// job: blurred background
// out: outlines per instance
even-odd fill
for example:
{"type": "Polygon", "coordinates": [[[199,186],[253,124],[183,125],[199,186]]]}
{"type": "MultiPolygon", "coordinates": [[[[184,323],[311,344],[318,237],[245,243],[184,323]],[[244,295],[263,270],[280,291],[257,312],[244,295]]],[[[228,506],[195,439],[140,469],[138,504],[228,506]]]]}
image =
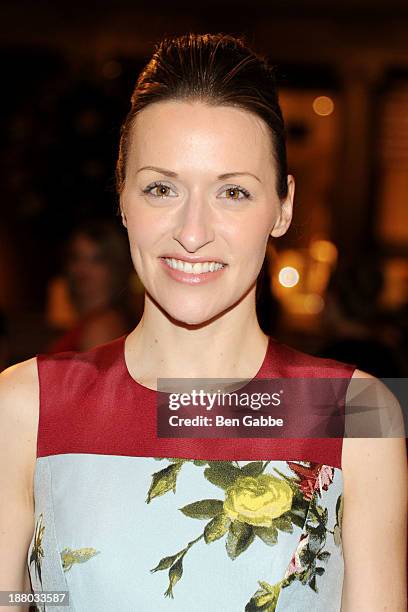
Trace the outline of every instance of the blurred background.
{"type": "Polygon", "coordinates": [[[286,119],[289,170],[296,178],[295,217],[288,234],[270,243],[258,287],[258,313],[263,329],[288,344],[314,354],[342,359],[381,377],[407,376],[408,280],[408,8],[406,0],[345,0],[336,3],[319,0],[255,0],[206,0],[205,4],[177,0],[149,2],[32,2],[3,0],[0,12],[2,102],[0,266],[0,369],[44,350],[82,350],[131,330],[140,318],[144,291],[130,265],[125,234],[117,215],[114,175],[120,126],[128,110],[132,88],[155,43],[165,34],[220,32],[247,36],[248,43],[276,63],[282,110],[286,119]]]}

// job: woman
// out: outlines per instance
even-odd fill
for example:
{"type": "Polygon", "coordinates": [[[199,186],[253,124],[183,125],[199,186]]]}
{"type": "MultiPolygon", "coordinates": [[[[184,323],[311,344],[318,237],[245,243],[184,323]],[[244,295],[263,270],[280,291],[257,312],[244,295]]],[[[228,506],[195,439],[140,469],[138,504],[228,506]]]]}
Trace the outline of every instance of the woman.
{"type": "MultiPolygon", "coordinates": [[[[285,233],[291,222],[295,185],[286,168],[284,128],[271,67],[240,40],[227,35],[189,35],[163,40],[139,78],[132,99],[132,107],[122,129],[117,173],[121,218],[128,232],[133,263],[146,291],[144,315],[132,333],[84,353],[41,355],[12,367],[2,375],[1,462],[9,467],[2,474],[0,589],[29,589],[29,577],[34,590],[70,590],[70,607],[61,610],[156,610],[199,611],[277,610],[366,611],[404,609],[407,473],[403,439],[352,439],[291,436],[271,439],[234,429],[235,435],[209,433],[203,425],[194,435],[185,422],[182,436],[169,427],[156,403],[163,380],[196,379],[248,379],[254,384],[269,378],[340,379],[349,396],[350,381],[371,378],[351,365],[310,356],[282,344],[262,333],[256,317],[255,290],[269,237],[276,238],[285,233]]],[[[312,409],[304,395],[301,410],[312,420],[312,409]]]]}
{"type": "Polygon", "coordinates": [[[114,339],[131,330],[141,316],[141,312],[137,312],[139,304],[134,300],[130,303],[130,284],[131,262],[127,240],[117,227],[105,219],[84,221],[75,228],[68,240],[64,255],[64,267],[70,299],[78,317],[76,324],[61,337],[50,344],[46,352],[83,351],[114,339]]]}

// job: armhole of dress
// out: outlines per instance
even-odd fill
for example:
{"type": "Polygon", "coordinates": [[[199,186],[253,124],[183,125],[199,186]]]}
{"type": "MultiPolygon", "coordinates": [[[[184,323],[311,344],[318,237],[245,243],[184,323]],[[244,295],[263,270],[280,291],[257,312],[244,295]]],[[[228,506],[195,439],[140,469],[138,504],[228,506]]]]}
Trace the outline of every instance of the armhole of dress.
{"type": "Polygon", "coordinates": [[[347,392],[355,371],[359,368],[354,364],[343,364],[347,371],[347,378],[348,382],[345,390],[343,410],[343,420],[344,426],[343,435],[341,440],[340,457],[340,468],[343,474],[343,446],[344,439],[346,432],[345,428],[346,426],[346,402],[347,392]]]}
{"type": "Polygon", "coordinates": [[[43,380],[42,361],[48,356],[43,353],[39,353],[35,355],[36,359],[37,370],[38,380],[38,419],[37,432],[36,455],[36,459],[40,458],[41,444],[41,440],[43,413],[43,380]]]}

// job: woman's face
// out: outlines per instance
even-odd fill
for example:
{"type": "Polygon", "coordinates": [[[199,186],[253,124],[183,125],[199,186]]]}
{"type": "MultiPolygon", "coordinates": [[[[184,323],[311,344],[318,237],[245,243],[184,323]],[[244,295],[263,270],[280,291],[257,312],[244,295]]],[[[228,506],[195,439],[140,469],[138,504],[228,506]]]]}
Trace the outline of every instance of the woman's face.
{"type": "Polygon", "coordinates": [[[71,288],[76,298],[84,302],[88,300],[108,300],[111,292],[111,271],[102,255],[98,244],[84,234],[77,234],[71,241],[66,269],[71,288]]]}
{"type": "Polygon", "coordinates": [[[251,289],[255,291],[256,279],[262,265],[269,235],[278,236],[286,232],[291,220],[294,186],[293,176],[288,177],[289,194],[283,203],[276,194],[276,171],[272,156],[270,135],[261,119],[246,110],[230,107],[212,107],[200,102],[166,101],[150,105],[137,115],[132,132],[128,155],[125,184],[121,197],[122,220],[128,231],[132,259],[137,273],[151,297],[174,319],[187,324],[200,324],[222,313],[242,300],[251,289]]]}

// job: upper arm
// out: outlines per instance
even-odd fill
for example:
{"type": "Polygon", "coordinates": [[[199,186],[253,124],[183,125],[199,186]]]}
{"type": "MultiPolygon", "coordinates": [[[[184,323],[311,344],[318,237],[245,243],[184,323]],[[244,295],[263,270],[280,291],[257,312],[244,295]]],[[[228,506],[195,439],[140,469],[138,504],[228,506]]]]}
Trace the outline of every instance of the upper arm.
{"type": "MultiPolygon", "coordinates": [[[[407,529],[408,475],[405,438],[400,435],[396,437],[352,437],[343,439],[342,465],[344,484],[344,504],[342,526],[342,537],[345,568],[342,603],[342,612],[354,612],[354,610],[373,612],[388,610],[392,612],[406,612],[407,529]]],[[[356,370],[355,377],[370,377],[369,374],[356,370]]],[[[392,410],[396,410],[395,404],[392,410]]]]}
{"type": "MultiPolygon", "coordinates": [[[[38,418],[39,414],[38,377],[36,357],[7,368],[0,375],[0,546],[0,591],[19,590],[30,591],[30,585],[26,562],[28,550],[34,527],[34,514],[33,481],[36,457],[38,418]]],[[[14,607],[9,609],[18,610],[14,607]]]]}

